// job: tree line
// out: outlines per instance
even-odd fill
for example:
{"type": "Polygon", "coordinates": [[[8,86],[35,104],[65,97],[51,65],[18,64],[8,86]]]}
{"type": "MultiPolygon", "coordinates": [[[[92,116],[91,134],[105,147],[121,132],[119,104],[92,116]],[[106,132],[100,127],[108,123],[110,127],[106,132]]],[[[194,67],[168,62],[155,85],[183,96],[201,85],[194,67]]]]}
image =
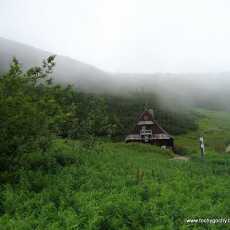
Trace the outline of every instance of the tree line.
{"type": "Polygon", "coordinates": [[[8,72],[0,76],[0,161],[4,162],[5,167],[13,167],[12,162],[16,160],[20,157],[20,153],[35,151],[38,149],[46,152],[52,139],[56,137],[78,139],[83,139],[89,136],[110,138],[113,140],[123,140],[124,136],[129,133],[136,121],[138,114],[144,110],[147,101],[149,108],[154,108],[156,117],[163,127],[173,134],[180,134],[192,129],[193,130],[197,128],[196,117],[188,111],[182,112],[173,112],[162,108],[156,95],[152,94],[133,94],[129,96],[118,96],[93,94],[82,92],[76,88],[70,85],[61,85],[53,82],[51,75],[55,66],[55,56],[51,56],[42,62],[41,66],[31,68],[25,71],[22,70],[22,67],[16,58],[13,59],[8,72]]]}

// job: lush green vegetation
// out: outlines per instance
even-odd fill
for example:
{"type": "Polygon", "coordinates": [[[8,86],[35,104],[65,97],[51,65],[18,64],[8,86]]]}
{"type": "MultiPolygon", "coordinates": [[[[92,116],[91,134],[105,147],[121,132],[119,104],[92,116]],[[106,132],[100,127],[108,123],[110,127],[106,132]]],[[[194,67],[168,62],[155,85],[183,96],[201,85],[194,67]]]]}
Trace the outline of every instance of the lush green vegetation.
{"type": "Polygon", "coordinates": [[[230,167],[230,155],[216,153],[224,151],[225,147],[229,144],[230,120],[228,113],[200,110],[190,111],[175,103],[174,110],[168,110],[163,107],[154,94],[136,94],[129,97],[121,97],[105,95],[94,95],[83,93],[72,87],[53,84],[49,76],[55,64],[53,56],[42,62],[42,67],[34,67],[25,72],[22,71],[18,61],[14,58],[9,72],[0,77],[0,200],[0,229],[137,229],[227,229],[227,225],[193,225],[186,223],[186,218],[213,218],[228,217],[230,200],[228,194],[230,167]],[[161,150],[157,147],[139,144],[125,144],[113,141],[124,137],[132,127],[138,114],[147,105],[155,110],[155,115],[162,125],[172,133],[177,134],[176,141],[179,153],[188,155],[191,160],[183,161],[174,159],[174,153],[167,150],[161,150]],[[204,135],[207,145],[207,154],[204,161],[200,161],[197,140],[200,134],[204,135]]]}
{"type": "MultiPolygon", "coordinates": [[[[44,60],[41,67],[35,67],[23,72],[19,63],[14,57],[9,72],[0,77],[0,122],[1,126],[0,145],[0,162],[4,162],[4,168],[12,167],[15,164],[9,163],[17,159],[23,153],[30,151],[43,150],[45,152],[53,136],[76,139],[77,138],[84,138],[89,135],[94,136],[108,136],[114,138],[118,137],[123,139],[125,134],[129,133],[135,122],[137,116],[143,109],[147,101],[150,108],[158,108],[161,106],[154,95],[135,95],[126,98],[97,95],[92,95],[81,92],[70,86],[64,86],[53,84],[49,76],[52,71],[55,64],[55,57],[51,56],[46,60],[44,60]]],[[[188,111],[184,112],[176,110],[172,111],[162,110],[156,109],[156,116],[163,126],[169,129],[173,133],[177,134],[192,130],[196,130],[197,126],[196,120],[196,116],[188,111]]],[[[178,110],[181,106],[177,105],[178,110]]]]}
{"type": "Polygon", "coordinates": [[[219,153],[223,153],[230,144],[230,113],[223,111],[213,111],[201,109],[196,109],[196,114],[199,116],[198,129],[176,137],[176,144],[184,149],[184,153],[191,154],[199,151],[198,138],[202,135],[205,139],[205,144],[208,151],[214,151],[219,153]]]}
{"type": "Polygon", "coordinates": [[[187,218],[206,218],[227,217],[229,213],[230,198],[229,193],[230,157],[226,155],[219,156],[212,154],[204,163],[195,157],[189,161],[182,161],[172,160],[172,153],[152,146],[123,144],[106,142],[86,143],[71,141],[58,141],[53,143],[49,150],[49,154],[33,153],[26,155],[21,163],[22,168],[16,172],[16,183],[3,185],[1,189],[1,212],[0,223],[1,229],[139,229],[227,229],[227,225],[190,225],[185,222],[187,218]]]}
{"type": "Polygon", "coordinates": [[[124,137],[134,126],[139,115],[146,107],[154,109],[154,115],[158,122],[170,133],[175,135],[185,133],[192,130],[197,130],[198,126],[197,121],[198,117],[196,113],[189,109],[174,101],[173,100],[170,109],[165,107],[164,105],[155,94],[143,93],[136,93],[127,97],[121,96],[105,96],[106,100],[109,114],[112,119],[115,123],[117,128],[115,131],[114,135],[124,137]]]}

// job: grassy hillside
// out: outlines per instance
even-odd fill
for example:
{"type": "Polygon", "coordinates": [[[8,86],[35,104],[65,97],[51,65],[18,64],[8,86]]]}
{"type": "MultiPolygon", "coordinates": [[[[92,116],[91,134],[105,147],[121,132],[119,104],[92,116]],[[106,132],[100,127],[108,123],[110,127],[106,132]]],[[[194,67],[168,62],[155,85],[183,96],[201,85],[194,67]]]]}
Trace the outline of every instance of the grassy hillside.
{"type": "MultiPolygon", "coordinates": [[[[171,122],[175,128],[180,128],[190,132],[186,135],[176,136],[176,141],[186,153],[191,153],[190,160],[184,161],[175,159],[173,153],[151,145],[115,143],[103,141],[95,141],[92,136],[104,138],[120,129],[125,122],[128,113],[107,113],[106,104],[103,98],[77,93],[70,87],[65,88],[51,84],[45,73],[50,72],[54,64],[54,57],[50,56],[43,64],[42,68],[33,68],[23,75],[20,70],[20,66],[15,59],[12,64],[9,73],[0,79],[0,105],[1,110],[0,115],[1,126],[0,145],[0,229],[22,229],[115,229],[202,229],[203,226],[186,223],[186,219],[195,218],[226,218],[230,211],[229,183],[230,165],[230,155],[217,153],[215,149],[228,144],[228,114],[199,110],[199,130],[192,132],[196,119],[190,113],[186,116],[180,116],[175,113],[170,114],[179,123],[171,122]],[[204,133],[209,152],[204,162],[199,159],[197,140],[200,132],[204,133]],[[70,141],[70,137],[79,141],[70,141]],[[55,139],[59,136],[66,139],[55,139]],[[38,84],[39,79],[44,81],[38,84]]],[[[138,110],[132,102],[128,110],[131,113],[138,110]]],[[[224,229],[224,225],[207,226],[211,229],[224,229]]],[[[118,111],[123,109],[120,102],[117,107],[118,111]]]]}
{"type": "Polygon", "coordinates": [[[199,152],[199,145],[198,140],[200,135],[204,136],[207,152],[213,151],[221,153],[225,151],[226,147],[230,144],[230,112],[218,111],[212,111],[201,109],[196,110],[199,116],[199,126],[198,130],[190,132],[184,135],[176,136],[176,144],[183,147],[187,150],[186,152],[191,154],[199,152]]]}
{"type": "MultiPolygon", "coordinates": [[[[186,223],[187,218],[217,218],[229,216],[230,208],[229,186],[230,164],[230,157],[226,155],[217,156],[213,154],[207,158],[205,162],[201,162],[197,157],[189,161],[183,161],[173,160],[172,153],[150,145],[97,142],[93,144],[59,140],[54,143],[47,155],[36,153],[25,156],[21,161],[21,168],[12,176],[14,183],[2,185],[0,192],[0,229],[95,229],[203,229],[204,225],[186,223]]],[[[204,226],[208,229],[227,229],[227,225],[216,225],[204,226]]]]}

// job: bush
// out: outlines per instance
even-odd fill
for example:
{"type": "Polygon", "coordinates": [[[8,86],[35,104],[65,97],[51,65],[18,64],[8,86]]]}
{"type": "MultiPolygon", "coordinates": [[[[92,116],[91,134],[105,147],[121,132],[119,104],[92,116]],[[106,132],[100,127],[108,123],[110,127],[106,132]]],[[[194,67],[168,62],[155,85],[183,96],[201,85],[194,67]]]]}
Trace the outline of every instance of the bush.
{"type": "Polygon", "coordinates": [[[181,156],[186,155],[189,153],[189,152],[187,148],[183,146],[179,145],[175,145],[174,150],[175,153],[179,155],[183,155],[181,156]]]}

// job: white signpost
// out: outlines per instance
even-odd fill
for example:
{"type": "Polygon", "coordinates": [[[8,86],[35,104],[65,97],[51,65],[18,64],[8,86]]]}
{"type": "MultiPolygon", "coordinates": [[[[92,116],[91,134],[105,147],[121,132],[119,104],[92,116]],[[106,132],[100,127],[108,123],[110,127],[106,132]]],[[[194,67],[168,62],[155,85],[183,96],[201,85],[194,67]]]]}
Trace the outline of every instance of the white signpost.
{"type": "Polygon", "coordinates": [[[199,139],[200,143],[201,157],[202,161],[204,158],[205,152],[204,139],[202,135],[199,139]]]}

